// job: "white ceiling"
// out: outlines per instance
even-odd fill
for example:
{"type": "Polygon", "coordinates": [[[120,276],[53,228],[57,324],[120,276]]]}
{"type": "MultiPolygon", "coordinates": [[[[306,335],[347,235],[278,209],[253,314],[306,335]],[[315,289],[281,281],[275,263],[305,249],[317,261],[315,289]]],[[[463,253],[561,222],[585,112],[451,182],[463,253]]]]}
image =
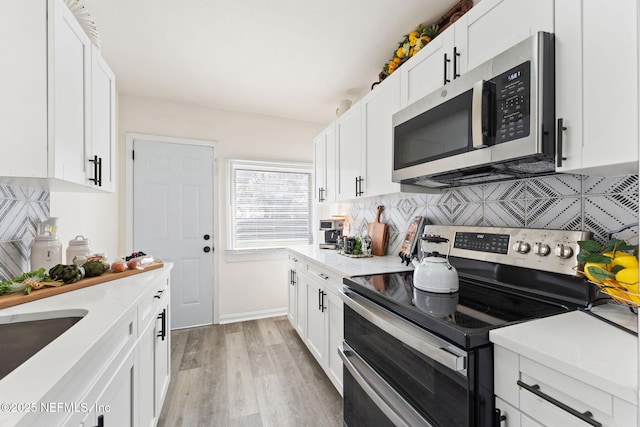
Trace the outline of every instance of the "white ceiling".
{"type": "Polygon", "coordinates": [[[116,74],[118,92],[236,111],[257,113],[322,123],[327,123],[335,119],[335,111],[341,99],[357,100],[378,78],[378,74],[405,35],[419,24],[434,22],[455,4],[455,0],[234,0],[83,0],[97,27],[103,55],[116,74]]]}

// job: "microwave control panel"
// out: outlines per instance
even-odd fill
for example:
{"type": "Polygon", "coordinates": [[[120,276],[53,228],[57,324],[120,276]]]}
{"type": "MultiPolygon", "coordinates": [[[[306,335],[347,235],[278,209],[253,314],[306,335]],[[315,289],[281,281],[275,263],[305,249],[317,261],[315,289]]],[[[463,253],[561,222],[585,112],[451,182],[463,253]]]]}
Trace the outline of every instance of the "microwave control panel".
{"type": "Polygon", "coordinates": [[[514,140],[529,136],[530,132],[531,79],[531,67],[530,60],[513,68],[491,80],[495,84],[496,106],[496,121],[495,125],[496,132],[495,143],[497,144],[514,140]]]}

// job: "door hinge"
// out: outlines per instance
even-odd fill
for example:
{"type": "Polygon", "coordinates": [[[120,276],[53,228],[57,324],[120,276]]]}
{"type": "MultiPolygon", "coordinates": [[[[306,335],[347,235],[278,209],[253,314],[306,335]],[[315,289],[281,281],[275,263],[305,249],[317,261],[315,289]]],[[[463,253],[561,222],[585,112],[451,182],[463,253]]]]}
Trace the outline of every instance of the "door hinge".
{"type": "Polygon", "coordinates": [[[135,160],[135,152],[136,151],[132,150],[132,160],[135,160]]]}

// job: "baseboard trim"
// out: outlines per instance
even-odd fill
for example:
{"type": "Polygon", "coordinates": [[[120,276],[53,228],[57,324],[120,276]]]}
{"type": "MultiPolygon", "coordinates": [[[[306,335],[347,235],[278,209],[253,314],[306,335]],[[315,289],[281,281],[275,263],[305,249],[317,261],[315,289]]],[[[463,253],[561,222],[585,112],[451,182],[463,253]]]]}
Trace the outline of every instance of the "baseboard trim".
{"type": "Polygon", "coordinates": [[[242,313],[226,315],[221,315],[219,318],[219,324],[226,324],[260,319],[286,315],[288,311],[286,307],[282,308],[242,313]]]}

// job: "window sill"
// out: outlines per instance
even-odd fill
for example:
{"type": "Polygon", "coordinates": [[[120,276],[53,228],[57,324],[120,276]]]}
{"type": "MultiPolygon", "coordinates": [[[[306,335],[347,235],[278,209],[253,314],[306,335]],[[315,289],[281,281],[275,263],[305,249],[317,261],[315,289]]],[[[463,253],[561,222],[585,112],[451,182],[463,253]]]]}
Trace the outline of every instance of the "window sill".
{"type": "Polygon", "coordinates": [[[228,262],[246,262],[253,261],[272,260],[287,259],[288,255],[287,249],[283,248],[271,248],[267,249],[254,249],[232,250],[225,250],[225,260],[228,262]]]}

